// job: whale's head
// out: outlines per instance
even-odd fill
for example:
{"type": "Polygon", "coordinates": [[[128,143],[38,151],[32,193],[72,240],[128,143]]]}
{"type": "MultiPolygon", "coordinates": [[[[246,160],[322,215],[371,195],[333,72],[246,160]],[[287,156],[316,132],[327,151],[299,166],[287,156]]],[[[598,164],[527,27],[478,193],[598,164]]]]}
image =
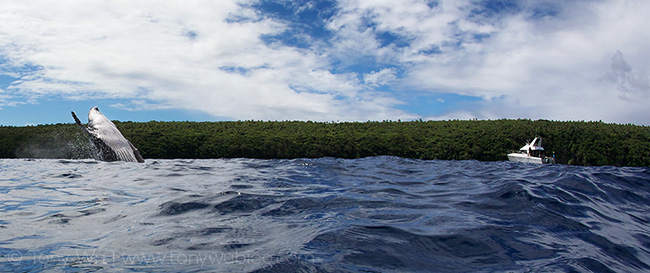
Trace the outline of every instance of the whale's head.
{"type": "Polygon", "coordinates": [[[97,106],[93,107],[92,107],[89,112],[88,115],[89,120],[92,120],[98,118],[99,116],[103,116],[103,115],[99,110],[97,106]]]}
{"type": "Polygon", "coordinates": [[[99,129],[103,127],[111,126],[112,125],[114,127],[113,123],[104,116],[99,110],[97,106],[96,106],[92,108],[91,108],[88,114],[88,126],[90,130],[94,130],[99,129]]]}

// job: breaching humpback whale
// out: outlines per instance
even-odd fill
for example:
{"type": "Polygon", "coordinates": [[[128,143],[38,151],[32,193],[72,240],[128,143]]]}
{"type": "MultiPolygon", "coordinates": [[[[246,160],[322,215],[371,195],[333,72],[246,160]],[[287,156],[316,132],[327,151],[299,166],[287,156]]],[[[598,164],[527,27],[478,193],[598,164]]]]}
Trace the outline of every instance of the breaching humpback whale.
{"type": "Polygon", "coordinates": [[[79,127],[87,134],[92,145],[96,148],[98,159],[105,161],[117,161],[138,162],[143,163],[144,161],[138,149],[128,140],[124,137],[114,124],[99,111],[97,106],[90,109],[88,116],[88,127],[85,127],[77,117],[74,111],[72,111],[72,116],[79,127]]]}

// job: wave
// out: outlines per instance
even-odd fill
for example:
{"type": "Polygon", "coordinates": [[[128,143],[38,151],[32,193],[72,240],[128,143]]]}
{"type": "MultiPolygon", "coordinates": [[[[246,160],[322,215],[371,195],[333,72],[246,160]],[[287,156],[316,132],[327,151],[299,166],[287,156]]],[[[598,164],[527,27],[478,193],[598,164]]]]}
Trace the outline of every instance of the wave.
{"type": "Polygon", "coordinates": [[[78,270],[213,271],[285,272],[290,271],[319,272],[343,271],[420,272],[485,272],[522,271],[573,272],[625,272],[650,270],[650,215],[650,168],[582,167],[555,165],[531,165],[508,162],[417,160],[383,156],[351,160],[332,158],[279,160],[235,159],[199,160],[150,160],[143,164],[86,160],[0,160],[0,212],[0,271],[78,270]]]}

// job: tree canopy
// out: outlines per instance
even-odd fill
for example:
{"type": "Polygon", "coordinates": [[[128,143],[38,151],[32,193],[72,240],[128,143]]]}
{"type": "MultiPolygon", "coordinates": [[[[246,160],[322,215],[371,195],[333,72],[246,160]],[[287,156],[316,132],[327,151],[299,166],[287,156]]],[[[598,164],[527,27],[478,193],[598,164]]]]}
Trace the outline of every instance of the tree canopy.
{"type": "MultiPolygon", "coordinates": [[[[543,145],[548,153],[555,152],[558,163],[584,165],[650,166],[650,127],[643,126],[574,121],[568,122],[540,120],[534,121],[525,119],[505,120],[482,120],[350,122],[339,123],[291,121],[236,121],[214,122],[115,122],[121,133],[136,146],[145,158],[235,158],[240,157],[268,159],[273,158],[309,158],[326,157],[355,158],[384,155],[421,159],[465,160],[470,159],[486,161],[507,160],[506,153],[518,149],[537,135],[543,137],[543,145]]],[[[91,154],[85,135],[72,123],[21,127],[0,127],[0,158],[89,158],[91,154]]]]}

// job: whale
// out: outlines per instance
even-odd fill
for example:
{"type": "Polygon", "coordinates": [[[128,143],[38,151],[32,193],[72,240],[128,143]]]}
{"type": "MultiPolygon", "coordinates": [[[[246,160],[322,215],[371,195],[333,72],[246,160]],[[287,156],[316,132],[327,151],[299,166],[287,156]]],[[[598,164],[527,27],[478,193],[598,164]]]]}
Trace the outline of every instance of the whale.
{"type": "Polygon", "coordinates": [[[84,126],[76,115],[74,111],[71,112],[74,119],[79,128],[87,134],[92,147],[96,153],[94,158],[104,161],[117,161],[136,162],[143,163],[144,160],[139,151],[132,143],[123,136],[114,123],[104,116],[99,110],[97,106],[91,108],[88,114],[88,127],[84,126]]]}

